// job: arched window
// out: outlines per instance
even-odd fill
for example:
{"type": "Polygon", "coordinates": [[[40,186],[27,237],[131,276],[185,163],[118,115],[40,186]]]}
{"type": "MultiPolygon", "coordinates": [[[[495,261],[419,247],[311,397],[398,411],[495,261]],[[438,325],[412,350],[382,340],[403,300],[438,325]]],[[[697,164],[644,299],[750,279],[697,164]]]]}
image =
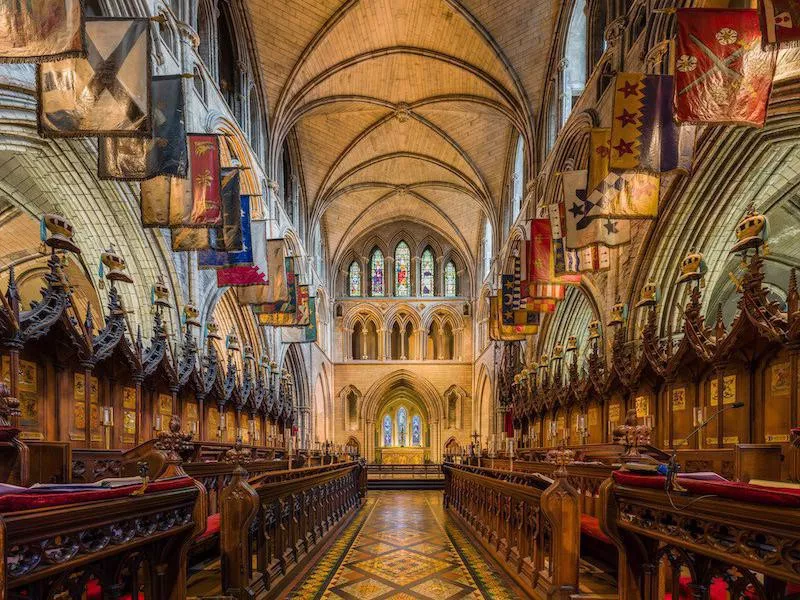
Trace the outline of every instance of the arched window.
{"type": "Polygon", "coordinates": [[[608,17],[607,10],[607,2],[602,1],[593,3],[591,17],[589,25],[590,35],[590,47],[589,47],[591,63],[593,69],[599,62],[604,53],[607,48],[607,41],[605,38],[605,31],[607,24],[608,17]]]}
{"type": "Polygon", "coordinates": [[[261,133],[261,112],[256,87],[252,86],[249,91],[249,108],[250,130],[250,140],[255,154],[260,163],[262,159],[261,133]]]}
{"type": "Polygon", "coordinates": [[[397,413],[398,431],[398,445],[402,447],[407,446],[408,426],[408,414],[405,407],[399,408],[397,413]]]}
{"type": "Polygon", "coordinates": [[[380,249],[376,248],[373,252],[370,261],[370,281],[371,285],[370,290],[370,295],[373,297],[384,297],[384,256],[380,249]]]}
{"type": "Polygon", "coordinates": [[[430,297],[434,296],[435,266],[434,255],[430,248],[426,248],[421,257],[421,278],[420,295],[424,297],[430,297]]]}
{"type": "Polygon", "coordinates": [[[198,4],[198,29],[197,29],[199,40],[198,53],[201,59],[209,70],[212,70],[211,50],[212,28],[212,21],[210,17],[210,7],[207,1],[201,0],[198,4]]]}
{"type": "Polygon", "coordinates": [[[410,265],[410,250],[408,245],[403,240],[396,246],[395,253],[395,296],[402,297],[406,297],[410,296],[410,281],[409,277],[410,265]]]}
{"type": "Polygon", "coordinates": [[[488,276],[491,269],[491,263],[493,255],[493,234],[492,225],[487,217],[484,227],[483,248],[482,247],[483,255],[483,277],[485,278],[488,276]]]}
{"type": "Polygon", "coordinates": [[[455,266],[453,262],[449,261],[445,267],[444,278],[444,285],[445,297],[457,297],[457,275],[455,266]]]}
{"type": "Polygon", "coordinates": [[[297,223],[296,194],[294,172],[292,166],[292,161],[288,143],[285,141],[282,148],[278,173],[278,182],[279,190],[283,192],[283,204],[284,210],[287,216],[292,223],[297,223]]]}
{"type": "Polygon", "coordinates": [[[315,241],[314,249],[316,262],[316,269],[321,278],[325,279],[325,271],[324,273],[325,265],[322,232],[320,224],[316,224],[315,241]]]}
{"type": "Polygon", "coordinates": [[[234,115],[240,120],[241,110],[239,103],[241,80],[241,74],[239,70],[240,61],[236,49],[233,32],[232,20],[225,3],[221,3],[217,23],[218,49],[218,80],[220,91],[234,115]]]}
{"type": "Polygon", "coordinates": [[[412,446],[422,446],[421,431],[421,418],[419,415],[415,415],[412,419],[412,446]]]}
{"type": "Polygon", "coordinates": [[[384,416],[383,423],[383,444],[386,448],[392,446],[392,417],[388,414],[384,416]]]}
{"type": "Polygon", "coordinates": [[[561,125],[566,122],[573,108],[582,94],[587,78],[587,21],[585,12],[586,6],[586,0],[575,0],[568,28],[566,33],[564,55],[564,69],[562,75],[562,102],[561,125]]]}
{"type": "Polygon", "coordinates": [[[205,90],[205,86],[203,76],[198,66],[195,65],[193,71],[193,82],[195,90],[205,104],[207,100],[205,90]]]}
{"type": "Polygon", "coordinates": [[[520,135],[517,142],[512,181],[512,212],[511,219],[512,223],[515,221],[521,209],[524,191],[524,175],[525,153],[525,145],[522,136],[520,135]]]}
{"type": "Polygon", "coordinates": [[[350,266],[348,271],[349,289],[349,296],[354,297],[361,297],[361,268],[357,261],[353,261],[350,266]]]}

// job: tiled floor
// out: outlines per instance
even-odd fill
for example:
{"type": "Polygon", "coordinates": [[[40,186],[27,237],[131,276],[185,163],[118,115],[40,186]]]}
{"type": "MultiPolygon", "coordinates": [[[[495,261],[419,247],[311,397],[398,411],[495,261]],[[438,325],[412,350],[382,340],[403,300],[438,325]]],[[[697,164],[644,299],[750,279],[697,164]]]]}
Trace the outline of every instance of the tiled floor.
{"type": "Polygon", "coordinates": [[[466,598],[486,598],[497,599],[522,597],[496,568],[484,559],[452,521],[444,514],[441,492],[398,491],[394,492],[369,492],[368,503],[322,558],[293,589],[289,597],[298,600],[326,599],[367,600],[399,599],[446,600],[466,598]]]}

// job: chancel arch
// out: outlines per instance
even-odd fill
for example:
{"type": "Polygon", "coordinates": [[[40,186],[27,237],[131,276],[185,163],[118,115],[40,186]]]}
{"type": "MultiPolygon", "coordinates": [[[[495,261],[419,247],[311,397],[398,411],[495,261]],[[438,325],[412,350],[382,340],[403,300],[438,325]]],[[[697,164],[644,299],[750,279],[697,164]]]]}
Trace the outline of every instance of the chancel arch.
{"type": "Polygon", "coordinates": [[[383,429],[387,416],[391,418],[392,445],[403,440],[398,435],[397,410],[405,406],[410,423],[415,414],[419,415],[424,422],[423,430],[428,432],[423,440],[422,450],[404,451],[395,452],[399,461],[403,455],[413,456],[414,461],[426,458],[434,462],[441,459],[442,452],[439,447],[445,414],[442,397],[430,381],[407,370],[396,370],[373,383],[364,395],[362,413],[365,420],[366,444],[366,455],[372,460],[383,454],[383,429]]]}

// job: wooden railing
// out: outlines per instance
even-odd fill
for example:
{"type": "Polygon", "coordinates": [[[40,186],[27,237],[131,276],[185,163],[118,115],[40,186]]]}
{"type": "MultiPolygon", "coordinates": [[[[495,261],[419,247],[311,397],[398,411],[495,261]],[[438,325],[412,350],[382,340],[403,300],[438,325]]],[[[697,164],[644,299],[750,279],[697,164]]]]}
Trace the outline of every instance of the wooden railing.
{"type": "Polygon", "coordinates": [[[547,599],[566,599],[578,592],[578,568],[580,549],[580,510],[578,493],[566,480],[566,472],[562,464],[554,473],[556,479],[550,484],[538,475],[460,465],[445,464],[443,468],[445,475],[444,505],[494,557],[514,580],[532,597],[547,599]]]}
{"type": "Polygon", "coordinates": [[[653,478],[653,488],[608,480],[601,488],[603,512],[600,518],[601,526],[617,547],[619,554],[619,596],[621,600],[661,600],[668,593],[674,598],[705,600],[722,597],[752,600],[772,600],[800,597],[800,507],[797,502],[783,506],[769,493],[755,503],[748,495],[754,486],[730,488],[735,497],[722,497],[725,493],[706,483],[694,493],[665,492],[662,478],[653,478]]]}
{"type": "MultiPolygon", "coordinates": [[[[602,484],[610,475],[615,468],[608,465],[571,463],[568,466],[568,474],[565,480],[578,492],[581,512],[596,517],[600,514],[599,490],[602,484]]],[[[481,466],[491,469],[506,471],[512,469],[516,472],[527,473],[536,473],[553,478],[558,466],[551,462],[537,462],[500,459],[482,458],[481,466]]]]}
{"type": "Polygon", "coordinates": [[[247,481],[247,472],[238,464],[232,481],[223,491],[221,499],[221,592],[235,598],[278,598],[283,586],[309,560],[313,553],[335,534],[352,517],[366,495],[366,467],[361,461],[264,474],[247,481]]]}
{"type": "Polygon", "coordinates": [[[443,476],[440,464],[418,465],[397,465],[375,464],[368,464],[368,475],[370,479],[441,479],[443,476]]]}
{"type": "Polygon", "coordinates": [[[9,512],[0,515],[0,553],[3,559],[0,569],[0,599],[15,598],[75,600],[90,598],[138,598],[140,593],[149,600],[180,600],[186,597],[186,566],[188,548],[193,536],[205,526],[205,503],[200,488],[187,479],[184,487],[113,499],[9,512]]]}

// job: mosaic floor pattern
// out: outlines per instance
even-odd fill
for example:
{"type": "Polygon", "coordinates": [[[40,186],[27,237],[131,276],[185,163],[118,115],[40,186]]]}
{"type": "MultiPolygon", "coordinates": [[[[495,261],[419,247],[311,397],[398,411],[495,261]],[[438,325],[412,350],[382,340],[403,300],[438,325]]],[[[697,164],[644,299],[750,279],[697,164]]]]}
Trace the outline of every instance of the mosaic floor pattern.
{"type": "Polygon", "coordinates": [[[512,599],[522,597],[493,565],[487,562],[443,511],[441,492],[403,492],[370,492],[367,504],[322,558],[295,587],[288,596],[294,600],[342,599],[353,600],[413,599],[418,600],[454,600],[463,598],[512,599]]]}

